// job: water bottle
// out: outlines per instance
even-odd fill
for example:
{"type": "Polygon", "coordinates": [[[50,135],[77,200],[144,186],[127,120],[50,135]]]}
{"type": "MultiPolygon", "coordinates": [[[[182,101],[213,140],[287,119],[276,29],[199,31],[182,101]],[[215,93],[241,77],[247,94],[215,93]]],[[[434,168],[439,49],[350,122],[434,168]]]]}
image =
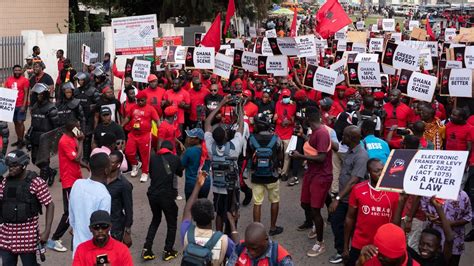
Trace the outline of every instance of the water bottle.
{"type": "Polygon", "coordinates": [[[39,255],[41,262],[44,262],[46,260],[45,255],[46,250],[45,249],[44,245],[41,244],[41,242],[38,242],[37,246],[37,250],[36,253],[38,257],[39,255]]]}

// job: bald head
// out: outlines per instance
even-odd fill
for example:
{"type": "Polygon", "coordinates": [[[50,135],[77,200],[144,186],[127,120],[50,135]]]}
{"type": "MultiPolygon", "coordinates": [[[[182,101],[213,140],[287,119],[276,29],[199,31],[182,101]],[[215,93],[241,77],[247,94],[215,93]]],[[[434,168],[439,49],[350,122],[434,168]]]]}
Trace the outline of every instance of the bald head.
{"type": "Polygon", "coordinates": [[[245,244],[247,248],[249,254],[251,258],[257,258],[264,254],[268,247],[268,237],[267,233],[263,224],[257,222],[253,222],[247,226],[245,234],[245,244]]]}
{"type": "Polygon", "coordinates": [[[343,140],[344,144],[345,144],[352,148],[358,145],[361,139],[361,132],[360,128],[354,125],[352,125],[345,128],[343,134],[343,140]]]}

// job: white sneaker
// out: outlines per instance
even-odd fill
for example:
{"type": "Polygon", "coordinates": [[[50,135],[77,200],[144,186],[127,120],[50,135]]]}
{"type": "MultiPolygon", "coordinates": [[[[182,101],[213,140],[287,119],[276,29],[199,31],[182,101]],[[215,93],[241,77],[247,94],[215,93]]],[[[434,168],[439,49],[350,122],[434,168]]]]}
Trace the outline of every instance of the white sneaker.
{"type": "Polygon", "coordinates": [[[179,194],[176,198],[176,200],[183,200],[183,197],[180,195],[179,194]]]}
{"type": "Polygon", "coordinates": [[[319,242],[317,241],[313,247],[312,248],[312,249],[307,252],[307,256],[312,257],[316,257],[320,255],[325,252],[325,243],[323,242],[319,242]]]}
{"type": "Polygon", "coordinates": [[[137,165],[134,165],[132,166],[131,177],[136,177],[138,175],[138,171],[141,167],[142,165],[141,161],[140,163],[139,161],[137,165]]]}
{"type": "Polygon", "coordinates": [[[148,178],[148,174],[144,173],[141,174],[140,182],[143,183],[147,182],[148,178]]]}
{"type": "Polygon", "coordinates": [[[60,240],[55,240],[57,241],[52,240],[48,240],[47,243],[47,247],[50,249],[60,252],[65,252],[67,251],[67,247],[66,249],[62,244],[62,241],[60,240]]]}

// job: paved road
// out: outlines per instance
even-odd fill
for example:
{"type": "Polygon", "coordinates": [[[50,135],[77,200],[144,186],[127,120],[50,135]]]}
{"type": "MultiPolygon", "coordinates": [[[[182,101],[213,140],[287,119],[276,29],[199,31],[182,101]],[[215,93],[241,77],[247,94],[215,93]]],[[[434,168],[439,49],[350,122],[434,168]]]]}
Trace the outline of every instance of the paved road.
{"type": "MultiPolygon", "coordinates": [[[[310,258],[306,256],[306,251],[312,247],[314,240],[307,239],[307,232],[300,232],[296,231],[296,227],[304,220],[303,210],[299,207],[300,185],[293,187],[288,187],[282,183],[280,192],[281,194],[280,213],[277,225],[284,226],[284,232],[273,239],[277,241],[285,246],[292,255],[295,261],[296,265],[332,265],[328,262],[328,258],[334,253],[333,244],[333,236],[329,225],[325,227],[324,236],[327,246],[327,252],[316,258],[310,258]]],[[[139,183],[138,178],[129,178],[134,187],[133,193],[134,207],[134,223],[132,228],[133,244],[130,250],[134,259],[135,265],[180,265],[180,257],[174,260],[166,263],[162,261],[160,257],[150,262],[143,262],[140,257],[141,250],[143,246],[146,233],[152,216],[146,196],[146,192],[148,184],[139,183]]],[[[55,215],[53,223],[53,233],[58,223],[63,210],[62,203],[62,196],[61,187],[59,182],[55,182],[55,184],[50,188],[55,206],[55,215]]],[[[45,265],[70,265],[72,261],[71,252],[60,253],[49,250],[46,255],[47,259],[45,265]]],[[[166,223],[163,217],[163,221],[156,236],[153,251],[159,256],[164,246],[164,241],[166,233],[166,223]]],[[[246,225],[252,220],[252,206],[241,208],[241,218],[239,222],[239,231],[243,233],[246,225]]],[[[462,257],[461,266],[467,266],[474,265],[474,244],[470,243],[466,248],[469,252],[462,257]]],[[[262,222],[269,227],[269,222],[270,211],[268,202],[265,202],[262,209],[262,222]]],[[[63,244],[68,247],[71,242],[71,237],[67,232],[63,239],[63,244]]],[[[184,207],[184,200],[177,202],[179,209],[179,215],[182,215],[182,211],[184,207]]],[[[178,235],[175,247],[178,251],[182,251],[182,247],[178,235]]],[[[58,168],[57,158],[55,156],[52,160],[52,167],[58,168]]],[[[184,180],[180,179],[179,184],[180,192],[183,193],[184,180]]],[[[13,137],[10,137],[10,144],[17,140],[13,137]]],[[[14,130],[12,124],[9,131],[14,135],[14,130]]],[[[326,209],[322,216],[327,217],[326,209]]],[[[37,170],[33,165],[28,168],[37,170]]],[[[45,221],[41,216],[41,225],[45,221]]],[[[88,176],[85,172],[83,176],[88,176]]]]}

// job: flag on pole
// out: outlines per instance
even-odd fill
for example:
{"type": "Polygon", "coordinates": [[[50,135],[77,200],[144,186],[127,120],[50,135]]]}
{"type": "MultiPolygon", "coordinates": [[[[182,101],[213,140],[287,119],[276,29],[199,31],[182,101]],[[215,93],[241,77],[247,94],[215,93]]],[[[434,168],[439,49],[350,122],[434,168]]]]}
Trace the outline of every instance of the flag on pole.
{"type": "Polygon", "coordinates": [[[316,22],[317,20],[316,30],[322,38],[326,39],[332,35],[336,32],[352,22],[348,15],[346,13],[343,8],[337,0],[328,0],[318,11],[316,15],[316,22]]]}
{"type": "Polygon", "coordinates": [[[217,52],[218,52],[220,47],[221,41],[221,21],[220,14],[221,16],[220,12],[215,19],[211,26],[205,35],[201,42],[201,46],[208,47],[214,47],[216,53],[217,52]]]}
{"type": "Polygon", "coordinates": [[[430,21],[429,18],[430,14],[427,15],[426,29],[427,33],[430,37],[431,41],[435,41],[436,39],[435,35],[431,27],[430,21]]]}
{"type": "Polygon", "coordinates": [[[229,0],[228,5],[226,16],[226,18],[224,28],[224,35],[227,34],[227,33],[231,18],[235,15],[235,5],[234,0],[229,0]]]}
{"type": "Polygon", "coordinates": [[[294,8],[294,13],[293,20],[291,26],[290,37],[296,37],[297,35],[297,8],[294,8]]]}

